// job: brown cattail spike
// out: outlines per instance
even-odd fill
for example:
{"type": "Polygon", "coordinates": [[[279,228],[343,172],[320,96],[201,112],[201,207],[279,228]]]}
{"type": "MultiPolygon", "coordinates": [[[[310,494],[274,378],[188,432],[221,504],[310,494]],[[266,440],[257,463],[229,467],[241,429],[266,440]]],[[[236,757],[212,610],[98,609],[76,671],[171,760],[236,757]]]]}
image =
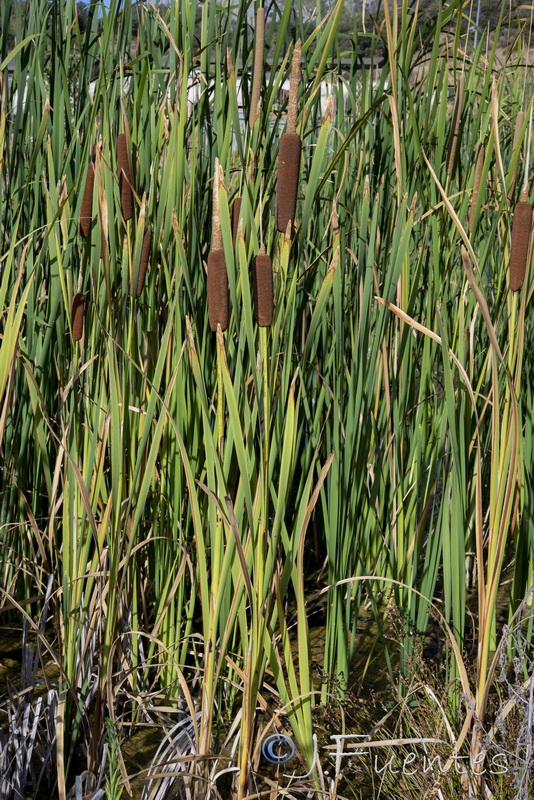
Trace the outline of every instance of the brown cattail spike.
{"type": "Polygon", "coordinates": [[[301,147],[301,141],[296,131],[296,126],[298,107],[298,88],[300,73],[301,49],[301,43],[300,39],[296,42],[293,54],[288,105],[287,128],[280,140],[278,178],[277,177],[276,222],[278,231],[286,233],[288,224],[294,220],[299,179],[301,147]]]}
{"type": "Polygon", "coordinates": [[[272,266],[270,257],[264,253],[260,253],[254,259],[252,272],[254,301],[255,305],[255,313],[257,324],[261,327],[265,327],[271,325],[273,317],[273,281],[272,266]]]}
{"type": "Polygon", "coordinates": [[[277,210],[277,229],[281,232],[286,232],[288,223],[294,220],[298,187],[301,149],[301,140],[296,132],[285,132],[280,140],[279,161],[276,204],[277,210]]]}
{"type": "Polygon", "coordinates": [[[232,205],[231,221],[232,229],[232,239],[234,246],[236,241],[238,229],[241,206],[242,201],[240,197],[236,197],[232,205]]]}
{"type": "Polygon", "coordinates": [[[229,313],[228,294],[228,281],[224,253],[223,249],[215,249],[210,252],[208,256],[207,276],[208,280],[208,310],[210,329],[215,332],[219,323],[223,332],[228,326],[229,313]]]}
{"type": "Polygon", "coordinates": [[[83,333],[84,319],[85,295],[82,293],[76,293],[73,298],[71,315],[72,333],[72,337],[74,341],[79,341],[81,338],[83,333]]]}
{"type": "Polygon", "coordinates": [[[532,207],[530,203],[522,200],[516,204],[513,215],[513,220],[511,240],[510,265],[510,289],[517,292],[521,287],[523,283],[526,270],[532,224],[532,207]]]}
{"type": "Polygon", "coordinates": [[[79,220],[79,232],[82,237],[87,238],[90,234],[92,215],[93,193],[95,172],[92,160],[89,164],[85,184],[79,220]]]}
{"type": "Polygon", "coordinates": [[[136,297],[139,298],[142,292],[144,285],[148,264],[150,257],[152,238],[150,231],[145,230],[143,238],[140,263],[136,291],[136,297]]]}
{"type": "Polygon", "coordinates": [[[124,220],[130,219],[133,215],[133,194],[131,186],[131,177],[126,136],[123,132],[117,139],[117,162],[119,177],[119,184],[121,200],[121,208],[124,220]]]}

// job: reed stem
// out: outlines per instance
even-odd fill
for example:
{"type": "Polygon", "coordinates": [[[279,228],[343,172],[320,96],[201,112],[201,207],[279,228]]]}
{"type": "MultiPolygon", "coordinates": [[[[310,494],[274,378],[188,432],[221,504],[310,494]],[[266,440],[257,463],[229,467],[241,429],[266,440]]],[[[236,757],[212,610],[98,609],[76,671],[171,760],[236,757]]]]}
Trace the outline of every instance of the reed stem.
{"type": "Polygon", "coordinates": [[[263,68],[265,41],[265,17],[263,7],[259,7],[256,12],[255,43],[254,67],[249,119],[249,127],[252,128],[259,117],[259,106],[263,68]]]}

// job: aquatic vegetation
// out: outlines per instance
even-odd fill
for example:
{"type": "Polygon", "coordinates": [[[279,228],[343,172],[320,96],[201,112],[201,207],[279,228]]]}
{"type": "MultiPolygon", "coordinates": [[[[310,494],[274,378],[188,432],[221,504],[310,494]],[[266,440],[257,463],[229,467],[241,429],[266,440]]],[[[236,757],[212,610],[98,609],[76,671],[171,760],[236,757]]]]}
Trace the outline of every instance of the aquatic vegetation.
{"type": "MultiPolygon", "coordinates": [[[[531,68],[526,65],[530,18],[507,19],[504,5],[496,28],[474,43],[465,3],[441,3],[430,26],[417,5],[390,0],[364,34],[357,19],[352,50],[340,52],[341,0],[306,19],[288,3],[268,9],[173,0],[169,5],[113,3],[101,17],[92,3],[82,28],[75,1],[31,0],[24,13],[9,0],[0,9],[0,129],[0,608],[3,626],[24,629],[21,686],[2,697],[0,761],[12,786],[75,796],[129,795],[134,781],[125,743],[145,727],[158,731],[151,764],[142,767],[144,797],[247,797],[291,788],[294,797],[359,796],[347,766],[335,774],[335,748],[317,755],[318,736],[329,717],[357,729],[356,710],[374,733],[390,732],[393,714],[371,719],[369,683],[386,673],[405,738],[424,738],[436,718],[457,752],[475,761],[488,745],[479,731],[492,729],[498,673],[514,664],[513,615],[521,608],[527,632],[533,624],[524,609],[533,578],[532,322],[531,68]],[[434,665],[447,692],[421,682],[422,714],[412,713],[411,679],[428,661],[420,645],[433,625],[439,629],[434,665]],[[367,613],[374,621],[365,641],[360,623],[367,613]],[[284,743],[293,751],[287,768],[278,748],[284,743]],[[498,41],[505,28],[514,34],[505,48],[498,41]],[[394,614],[399,635],[388,636],[394,614]]],[[[495,790],[499,779],[473,771],[441,785],[446,796],[495,790]]],[[[531,637],[523,633],[526,669],[532,665],[531,637]]]]}

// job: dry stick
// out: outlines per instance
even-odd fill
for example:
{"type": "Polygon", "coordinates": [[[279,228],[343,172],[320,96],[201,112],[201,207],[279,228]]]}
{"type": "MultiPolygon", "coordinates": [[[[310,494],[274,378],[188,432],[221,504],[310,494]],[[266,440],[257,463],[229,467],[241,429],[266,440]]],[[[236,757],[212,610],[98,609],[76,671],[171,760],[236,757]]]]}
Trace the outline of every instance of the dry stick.
{"type": "MultiPolygon", "coordinates": [[[[524,122],[525,112],[522,111],[517,114],[512,147],[512,156],[515,151],[519,143],[521,131],[524,122]]],[[[508,201],[511,205],[515,192],[516,184],[519,167],[519,155],[515,166],[510,187],[508,193],[508,201]]]]}
{"type": "Polygon", "coordinates": [[[450,137],[449,142],[447,166],[447,174],[450,176],[453,172],[459,147],[460,127],[465,81],[465,74],[462,73],[458,80],[450,137]]]}
{"type": "Polygon", "coordinates": [[[296,126],[298,107],[298,87],[300,74],[301,44],[299,39],[295,46],[292,61],[286,132],[282,136],[280,140],[278,177],[277,182],[277,229],[281,232],[286,232],[288,225],[294,220],[298,187],[301,150],[301,141],[296,131],[296,126]]]}
{"type": "Polygon", "coordinates": [[[130,168],[128,154],[128,147],[126,138],[126,134],[122,133],[117,138],[117,163],[119,175],[119,184],[121,200],[121,208],[124,220],[130,219],[133,215],[133,197],[130,168]]]}
{"type": "Polygon", "coordinates": [[[252,128],[259,117],[259,104],[263,69],[265,38],[265,23],[264,8],[257,8],[256,18],[255,37],[255,48],[254,67],[252,89],[251,102],[249,116],[249,127],[252,128]]]}
{"type": "Polygon", "coordinates": [[[207,274],[208,284],[208,314],[211,331],[216,331],[218,323],[223,331],[227,329],[229,316],[228,299],[228,282],[224,252],[222,248],[222,237],[220,217],[219,196],[220,176],[221,170],[218,157],[216,158],[213,197],[212,240],[212,249],[208,256],[207,274]]]}

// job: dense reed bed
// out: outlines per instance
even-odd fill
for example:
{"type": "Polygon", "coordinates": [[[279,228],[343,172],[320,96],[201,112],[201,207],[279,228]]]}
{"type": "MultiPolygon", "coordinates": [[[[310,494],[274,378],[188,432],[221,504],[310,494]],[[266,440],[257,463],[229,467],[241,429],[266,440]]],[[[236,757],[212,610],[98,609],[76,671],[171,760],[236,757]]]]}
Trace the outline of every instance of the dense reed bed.
{"type": "MultiPolygon", "coordinates": [[[[501,632],[533,585],[533,361],[530,156],[532,77],[526,65],[530,20],[524,7],[515,23],[506,18],[474,47],[467,6],[458,0],[441,5],[432,23],[423,24],[414,5],[390,0],[364,35],[354,31],[379,67],[364,68],[357,48],[340,54],[336,31],[344,9],[341,0],[306,21],[286,2],[269,11],[176,0],[168,6],[136,5],[140,26],[133,32],[133,3],[114,0],[102,16],[93,3],[82,31],[73,1],[31,0],[22,18],[11,0],[0,7],[0,314],[0,609],[2,626],[26,630],[23,648],[36,660],[24,703],[45,706],[48,742],[43,750],[44,724],[32,733],[40,773],[15,758],[33,795],[103,797],[103,753],[109,797],[147,777],[143,797],[276,797],[289,785],[293,797],[375,797],[323,748],[345,730],[385,739],[390,722],[370,718],[370,680],[389,676],[389,700],[397,704],[395,737],[423,735],[410,711],[414,701],[438,714],[433,733],[474,759],[484,754],[482,732],[494,725],[496,679],[512,650],[500,647],[501,632]],[[121,746],[148,725],[162,742],[148,775],[126,759],[121,746]],[[418,683],[417,664],[431,664],[424,637],[437,619],[440,635],[432,675],[447,688],[438,698],[429,673],[418,683]],[[277,765],[263,746],[270,735],[289,736],[296,749],[292,762],[277,765]],[[364,652],[359,619],[373,615],[373,646],[364,652]],[[318,665],[310,647],[319,627],[324,633],[318,665]],[[497,50],[504,24],[510,26],[510,46],[497,50]],[[93,70],[98,72],[93,100],[86,90],[93,70]],[[396,643],[388,626],[395,613],[400,626],[396,643]]],[[[458,774],[403,776],[402,796],[515,796],[512,779],[471,769],[458,774]]],[[[15,718],[4,695],[0,723],[5,731],[15,718]]],[[[382,796],[399,797],[398,779],[382,796]]]]}

